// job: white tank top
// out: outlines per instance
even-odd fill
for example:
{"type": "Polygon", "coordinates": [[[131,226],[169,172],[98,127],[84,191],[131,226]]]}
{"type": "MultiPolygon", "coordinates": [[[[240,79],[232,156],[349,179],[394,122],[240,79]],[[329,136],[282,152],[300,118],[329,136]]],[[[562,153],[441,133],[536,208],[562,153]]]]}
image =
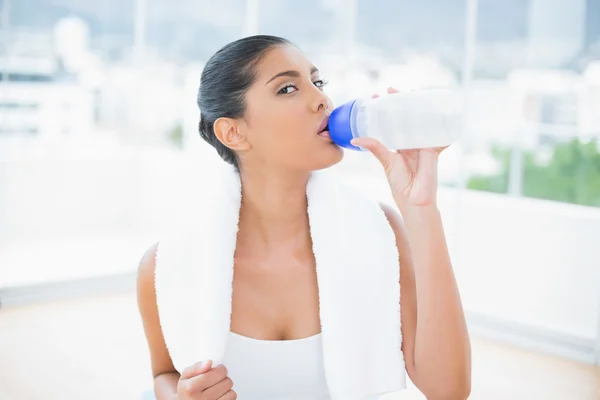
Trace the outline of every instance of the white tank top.
{"type": "Polygon", "coordinates": [[[239,400],[331,400],[326,382],[323,359],[321,334],[297,340],[262,340],[245,337],[234,333],[230,333],[225,354],[222,362],[227,368],[239,400]]]}

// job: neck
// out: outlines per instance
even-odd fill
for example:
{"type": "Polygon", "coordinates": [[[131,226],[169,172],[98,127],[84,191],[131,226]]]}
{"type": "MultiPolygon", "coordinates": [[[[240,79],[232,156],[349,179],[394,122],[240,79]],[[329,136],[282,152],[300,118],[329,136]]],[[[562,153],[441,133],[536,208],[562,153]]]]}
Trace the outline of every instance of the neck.
{"type": "Polygon", "coordinates": [[[296,249],[310,246],[310,237],[308,221],[306,189],[310,173],[301,173],[277,172],[254,169],[252,172],[241,170],[242,196],[239,225],[238,248],[269,252],[280,250],[285,251],[290,251],[290,246],[296,249]]]}

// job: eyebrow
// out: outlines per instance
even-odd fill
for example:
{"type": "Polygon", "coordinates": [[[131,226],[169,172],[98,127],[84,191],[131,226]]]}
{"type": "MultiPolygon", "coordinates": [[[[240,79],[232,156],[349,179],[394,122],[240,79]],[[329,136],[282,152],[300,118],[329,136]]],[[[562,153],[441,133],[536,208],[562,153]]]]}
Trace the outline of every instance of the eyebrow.
{"type": "MultiPolygon", "coordinates": [[[[272,77],[265,85],[269,84],[269,83],[278,78],[286,76],[287,77],[294,77],[296,78],[301,76],[300,72],[299,72],[295,70],[287,70],[289,71],[284,71],[277,74],[272,77]]],[[[311,75],[315,74],[315,73],[319,72],[318,68],[317,68],[313,66],[311,69],[311,75]]]]}

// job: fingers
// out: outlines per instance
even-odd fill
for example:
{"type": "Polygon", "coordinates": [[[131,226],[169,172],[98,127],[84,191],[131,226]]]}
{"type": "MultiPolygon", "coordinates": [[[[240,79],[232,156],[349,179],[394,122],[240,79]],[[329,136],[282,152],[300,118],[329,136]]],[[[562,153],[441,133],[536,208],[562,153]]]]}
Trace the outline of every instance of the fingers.
{"type": "Polygon", "coordinates": [[[208,360],[207,362],[203,361],[199,362],[188,367],[183,370],[181,374],[181,379],[189,379],[195,376],[201,375],[207,372],[211,369],[212,365],[212,360],[208,360]]]}
{"type": "Polygon", "coordinates": [[[218,400],[235,400],[237,399],[237,395],[235,391],[231,390],[221,397],[218,398],[218,400]]]}
{"type": "MultiPolygon", "coordinates": [[[[397,89],[390,87],[387,88],[387,93],[390,94],[399,93],[399,91],[397,89]]],[[[380,95],[376,93],[372,95],[372,98],[376,98],[380,97],[380,95]]]]}
{"type": "Polygon", "coordinates": [[[226,378],[214,385],[204,390],[203,393],[208,399],[219,399],[227,393],[232,390],[233,386],[233,382],[228,376],[226,378]]]}
{"type": "MultiPolygon", "coordinates": [[[[397,89],[390,87],[387,88],[387,93],[390,94],[399,93],[399,91],[397,89]]],[[[373,94],[372,97],[373,99],[378,98],[381,96],[378,94],[373,94]]]]}
{"type": "Polygon", "coordinates": [[[204,391],[219,383],[228,377],[228,372],[225,366],[221,365],[213,368],[209,371],[200,376],[192,377],[191,382],[192,386],[204,391]]]}
{"type": "Polygon", "coordinates": [[[351,142],[352,145],[366,149],[372,153],[379,161],[385,168],[389,162],[390,153],[387,148],[375,139],[366,137],[362,138],[353,139],[351,142]]]}
{"type": "Polygon", "coordinates": [[[443,147],[439,147],[435,149],[438,154],[440,154],[446,149],[451,146],[449,145],[443,147]]]}

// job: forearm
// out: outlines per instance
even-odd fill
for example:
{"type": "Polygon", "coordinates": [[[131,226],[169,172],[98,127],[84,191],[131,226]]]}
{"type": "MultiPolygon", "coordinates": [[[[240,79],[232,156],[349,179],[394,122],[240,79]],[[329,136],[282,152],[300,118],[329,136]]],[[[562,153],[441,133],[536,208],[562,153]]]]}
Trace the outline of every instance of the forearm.
{"type": "Polygon", "coordinates": [[[436,206],[423,207],[409,207],[401,210],[407,231],[407,236],[410,244],[414,266],[416,287],[417,321],[414,351],[414,365],[417,375],[432,398],[453,399],[468,395],[470,388],[471,362],[470,343],[463,310],[449,255],[440,213],[436,206]]]}
{"type": "Polygon", "coordinates": [[[154,379],[154,388],[156,396],[156,400],[177,400],[177,389],[178,383],[180,376],[176,371],[171,373],[166,373],[158,375],[154,379]]]}

